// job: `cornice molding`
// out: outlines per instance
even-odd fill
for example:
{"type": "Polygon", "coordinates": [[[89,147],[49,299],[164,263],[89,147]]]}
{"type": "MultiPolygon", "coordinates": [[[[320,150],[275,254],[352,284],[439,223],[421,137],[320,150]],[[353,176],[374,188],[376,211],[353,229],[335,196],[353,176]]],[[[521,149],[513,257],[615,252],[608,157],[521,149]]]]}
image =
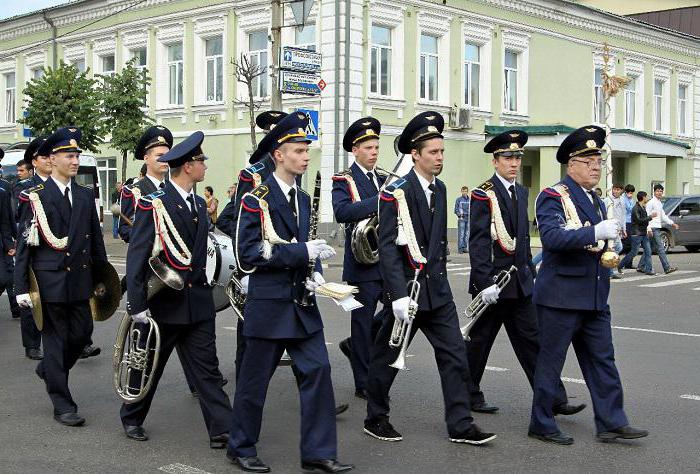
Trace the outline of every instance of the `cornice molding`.
{"type": "Polygon", "coordinates": [[[124,32],[120,34],[121,42],[122,46],[127,49],[132,50],[143,48],[147,48],[148,42],[148,31],[143,29],[133,30],[124,32]]]}
{"type": "Polygon", "coordinates": [[[207,38],[223,34],[226,28],[226,24],[224,15],[223,13],[219,15],[195,18],[194,23],[194,31],[196,35],[203,38],[207,38]]]}
{"type": "Polygon", "coordinates": [[[179,42],[184,40],[184,21],[180,22],[158,25],[156,32],[156,37],[158,41],[164,44],[170,44],[179,42]]]}
{"type": "Polygon", "coordinates": [[[434,33],[439,36],[443,36],[449,33],[450,29],[451,16],[444,15],[433,10],[425,9],[418,12],[418,25],[421,32],[430,33],[434,33]]]}
{"type": "Polygon", "coordinates": [[[368,7],[370,20],[373,23],[377,23],[389,27],[396,27],[402,24],[405,15],[406,5],[384,0],[370,0],[368,7]]]}

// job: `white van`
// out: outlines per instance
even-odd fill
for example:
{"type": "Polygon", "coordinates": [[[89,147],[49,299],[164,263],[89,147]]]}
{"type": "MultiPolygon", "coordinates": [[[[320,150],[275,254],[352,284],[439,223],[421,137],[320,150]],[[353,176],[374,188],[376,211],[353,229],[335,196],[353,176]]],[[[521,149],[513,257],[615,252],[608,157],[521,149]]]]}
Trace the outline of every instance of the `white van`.
{"type": "MultiPolygon", "coordinates": [[[[103,219],[103,212],[101,194],[101,184],[97,167],[96,158],[92,155],[84,153],[80,155],[79,170],[75,179],[77,183],[93,189],[96,209],[101,222],[103,219]]],[[[0,162],[2,169],[2,177],[14,186],[17,179],[17,170],[16,166],[19,161],[23,160],[25,149],[13,148],[5,151],[5,156],[0,162]]]]}

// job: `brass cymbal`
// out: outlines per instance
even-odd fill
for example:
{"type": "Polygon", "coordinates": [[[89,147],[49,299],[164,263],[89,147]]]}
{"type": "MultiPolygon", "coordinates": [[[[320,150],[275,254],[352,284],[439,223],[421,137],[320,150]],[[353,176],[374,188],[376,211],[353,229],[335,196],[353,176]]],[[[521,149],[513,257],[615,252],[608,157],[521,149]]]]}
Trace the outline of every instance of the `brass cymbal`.
{"type": "Polygon", "coordinates": [[[29,284],[29,294],[32,304],[32,312],[34,321],[36,326],[40,332],[43,328],[43,314],[40,295],[38,284],[35,273],[30,265],[28,274],[29,284]]]}
{"type": "Polygon", "coordinates": [[[93,292],[89,299],[89,303],[93,320],[98,321],[104,321],[110,318],[117,310],[121,297],[121,285],[119,277],[114,267],[108,261],[92,263],[93,292]]]}

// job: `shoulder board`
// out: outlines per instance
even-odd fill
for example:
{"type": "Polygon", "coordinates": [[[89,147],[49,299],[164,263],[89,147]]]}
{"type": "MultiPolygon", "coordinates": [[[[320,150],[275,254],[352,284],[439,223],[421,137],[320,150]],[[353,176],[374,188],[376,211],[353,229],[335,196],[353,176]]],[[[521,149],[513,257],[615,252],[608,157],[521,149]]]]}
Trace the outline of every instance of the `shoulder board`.
{"type": "Polygon", "coordinates": [[[264,200],[251,192],[243,195],[241,202],[241,209],[251,212],[260,212],[261,207],[264,200]]]}
{"type": "Polygon", "coordinates": [[[269,193],[269,189],[267,185],[260,185],[252,190],[249,194],[250,194],[258,199],[264,199],[269,193]]]}
{"type": "Polygon", "coordinates": [[[383,177],[387,177],[391,174],[390,173],[383,169],[377,168],[375,168],[374,172],[379,176],[383,177]]]}
{"type": "Polygon", "coordinates": [[[124,185],[122,188],[122,195],[129,198],[130,197],[132,197],[133,193],[130,185],[124,185]]]}
{"type": "Polygon", "coordinates": [[[258,162],[244,169],[241,171],[251,176],[256,173],[259,173],[265,169],[265,165],[261,162],[258,162]]]}
{"type": "Polygon", "coordinates": [[[556,197],[561,197],[561,194],[554,189],[555,188],[547,187],[549,188],[545,188],[541,191],[549,195],[556,197]]]}
{"type": "Polygon", "coordinates": [[[93,189],[94,188],[90,185],[80,183],[76,181],[75,180],[75,184],[76,184],[84,188],[92,191],[93,189]]]}
{"type": "Polygon", "coordinates": [[[493,184],[490,180],[488,180],[486,181],[476,188],[484,191],[487,191],[493,188],[494,185],[493,184]]]}
{"type": "Polygon", "coordinates": [[[22,184],[24,185],[28,184],[32,181],[31,178],[27,178],[22,180],[21,179],[18,183],[18,184],[22,184]]]}
{"type": "Polygon", "coordinates": [[[333,178],[337,178],[336,177],[345,179],[347,177],[352,175],[352,173],[350,169],[349,168],[335,174],[334,173],[333,178]]]}
{"type": "Polygon", "coordinates": [[[42,184],[37,184],[37,185],[30,187],[23,191],[27,193],[27,194],[40,191],[44,189],[44,185],[42,184]]]}
{"type": "Polygon", "coordinates": [[[403,186],[407,183],[407,180],[403,178],[399,178],[386,187],[385,191],[389,193],[392,193],[403,186]]]}
{"type": "Polygon", "coordinates": [[[489,199],[486,193],[487,192],[479,187],[473,189],[470,197],[480,200],[485,200],[489,199]]]}
{"type": "Polygon", "coordinates": [[[146,201],[149,202],[153,201],[154,199],[162,197],[165,193],[164,191],[159,189],[152,193],[142,197],[141,199],[146,201]]]}

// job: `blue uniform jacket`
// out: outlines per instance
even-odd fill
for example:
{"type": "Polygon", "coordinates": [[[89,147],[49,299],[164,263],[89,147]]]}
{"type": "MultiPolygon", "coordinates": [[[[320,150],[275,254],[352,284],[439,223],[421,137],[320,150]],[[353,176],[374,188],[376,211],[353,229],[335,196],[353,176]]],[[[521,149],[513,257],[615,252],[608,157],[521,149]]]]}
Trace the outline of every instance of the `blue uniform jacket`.
{"type": "MultiPolygon", "coordinates": [[[[257,267],[250,276],[247,299],[244,311],[244,336],[270,339],[307,338],[323,328],[322,319],[313,297],[313,306],[302,306],[298,304],[304,292],[304,282],[308,274],[309,258],[305,243],[309,235],[310,197],[298,187],[298,226],[286,199],[274,177],[270,176],[264,183],[243,198],[236,249],[241,264],[245,267],[257,267]],[[265,259],[261,250],[262,240],[261,227],[262,213],[259,198],[267,203],[272,224],[279,237],[287,241],[295,239],[294,243],[273,245],[271,258],[265,259]]],[[[316,261],[316,271],[321,271],[320,262],[316,261]]]]}
{"type": "MultiPolygon", "coordinates": [[[[44,183],[44,180],[42,179],[35,173],[32,177],[18,182],[15,186],[14,191],[14,200],[15,218],[18,223],[25,207],[27,203],[26,199],[20,199],[19,195],[25,190],[30,188],[44,183]]],[[[23,196],[26,198],[26,192],[23,196]]]]}
{"type": "MultiPolygon", "coordinates": [[[[157,191],[157,189],[153,182],[148,178],[144,177],[132,185],[123,187],[120,199],[120,207],[122,215],[128,217],[133,222],[135,218],[136,200],[132,190],[135,187],[139,189],[142,197],[157,191]]],[[[118,229],[119,235],[124,242],[129,243],[132,226],[129,226],[125,220],[120,217],[118,229]]]]}
{"type": "MultiPolygon", "coordinates": [[[[557,308],[585,310],[604,310],[608,308],[607,301],[610,287],[609,270],[600,264],[601,252],[591,252],[584,247],[596,244],[595,238],[594,225],[600,222],[601,218],[581,187],[568,176],[561,182],[567,186],[579,217],[584,226],[576,230],[567,230],[561,198],[553,188],[547,188],[539,194],[536,204],[536,215],[543,248],[543,258],[535,284],[534,302],[539,305],[557,308]]],[[[601,213],[603,219],[607,218],[603,201],[596,196],[597,206],[601,213]]]]}
{"type": "Polygon", "coordinates": [[[516,223],[510,194],[495,174],[492,178],[473,190],[471,200],[469,245],[471,269],[469,287],[469,292],[474,296],[494,283],[493,278],[502,270],[507,270],[511,265],[515,265],[519,271],[511,276],[511,282],[500,292],[500,297],[505,298],[529,297],[533,290],[533,279],[535,272],[532,262],[529,233],[528,202],[528,190],[517,182],[515,186],[518,209],[516,223]],[[516,237],[516,250],[511,254],[504,250],[498,241],[493,240],[491,236],[491,202],[484,191],[493,190],[496,194],[500,210],[509,235],[516,237]]]}
{"type": "Polygon", "coordinates": [[[14,244],[16,235],[16,228],[14,214],[11,205],[11,198],[10,191],[0,186],[0,230],[1,240],[0,251],[2,251],[2,257],[4,257],[10,249],[14,248],[14,244]]]}
{"type": "Polygon", "coordinates": [[[381,193],[379,207],[379,250],[381,270],[385,288],[385,295],[388,301],[394,301],[409,295],[406,287],[409,280],[413,279],[415,267],[405,247],[396,245],[397,232],[397,203],[391,192],[398,188],[404,191],[417,241],[423,256],[427,258],[427,262],[420,274],[419,279],[421,286],[418,303],[421,311],[431,310],[453,301],[451,289],[447,278],[446,261],[447,238],[446,233],[447,212],[446,189],[443,182],[436,178],[436,203],[431,227],[429,205],[414,169],[402,179],[389,185],[386,192],[381,193]]]}
{"type": "MultiPolygon", "coordinates": [[[[378,210],[378,190],[374,189],[368,178],[354,162],[348,170],[356,184],[360,196],[353,196],[345,173],[340,173],[333,176],[332,197],[332,203],[336,221],[345,224],[345,248],[342,279],[349,282],[357,282],[381,280],[381,276],[379,263],[372,265],[365,265],[358,262],[353,255],[351,248],[351,236],[355,223],[377,214],[378,210]]],[[[376,174],[380,188],[387,177],[376,174]]]]}
{"type": "MultiPolygon", "coordinates": [[[[205,275],[208,228],[209,227],[204,199],[196,195],[197,221],[195,221],[187,203],[169,181],[164,189],[142,198],[139,202],[127,252],[126,273],[128,303],[127,312],[132,315],[149,309],[153,318],[159,323],[174,324],[190,324],[213,319],[215,314],[212,290],[205,275]],[[154,220],[151,202],[154,197],[160,198],[185,244],[193,256],[190,267],[176,270],[184,281],[184,288],[178,291],[167,287],[163,289],[147,302],[147,282],[153,274],[148,263],[154,241],[154,220]]],[[[172,264],[182,267],[181,262],[167,252],[161,252],[161,261],[175,269],[172,264]]]]}
{"type": "MultiPolygon", "coordinates": [[[[93,288],[91,263],[97,261],[107,261],[106,253],[99,220],[94,203],[94,193],[92,189],[80,185],[73,181],[71,185],[71,192],[73,200],[70,215],[61,203],[64,198],[53,179],[49,179],[44,183],[29,189],[38,194],[44,209],[50,229],[57,238],[68,236],[68,244],[64,250],[57,250],[49,246],[43,236],[39,233],[40,246],[28,246],[24,235],[18,239],[14,277],[15,294],[28,294],[28,271],[30,264],[35,273],[42,301],[52,303],[67,303],[86,300],[91,296],[93,288]]],[[[28,203],[23,208],[20,224],[21,229],[29,228],[33,215],[32,208],[28,203]]],[[[19,199],[27,199],[23,192],[19,199]]]]}

